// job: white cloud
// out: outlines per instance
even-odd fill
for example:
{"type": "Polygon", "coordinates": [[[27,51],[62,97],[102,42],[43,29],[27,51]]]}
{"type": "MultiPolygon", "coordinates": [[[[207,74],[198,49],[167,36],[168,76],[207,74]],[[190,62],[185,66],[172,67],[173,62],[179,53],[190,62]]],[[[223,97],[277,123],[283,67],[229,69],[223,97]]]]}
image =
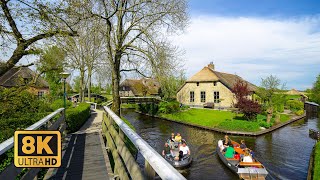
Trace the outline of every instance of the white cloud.
{"type": "MultiPolygon", "coordinates": [[[[320,70],[320,32],[315,29],[320,27],[320,17],[314,17],[295,19],[268,19],[249,17],[238,17],[240,18],[230,17],[199,16],[191,18],[191,23],[185,33],[179,36],[172,37],[173,42],[186,50],[185,61],[187,72],[187,76],[191,76],[211,61],[213,61],[217,70],[223,71],[231,73],[235,73],[254,82],[259,82],[261,78],[271,74],[277,75],[282,81],[286,81],[289,83],[296,78],[302,78],[305,70],[300,68],[303,66],[319,66],[320,70]]],[[[307,84],[311,84],[314,79],[306,80],[307,84]]]]}

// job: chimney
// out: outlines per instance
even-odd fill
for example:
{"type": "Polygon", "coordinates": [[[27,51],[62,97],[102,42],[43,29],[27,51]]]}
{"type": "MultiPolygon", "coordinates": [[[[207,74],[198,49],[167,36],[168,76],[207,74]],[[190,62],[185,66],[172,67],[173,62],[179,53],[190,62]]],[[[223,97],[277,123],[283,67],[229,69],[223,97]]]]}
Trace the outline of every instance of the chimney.
{"type": "Polygon", "coordinates": [[[213,62],[210,62],[210,64],[208,64],[208,67],[212,69],[213,70],[214,70],[214,66],[213,62]]]}

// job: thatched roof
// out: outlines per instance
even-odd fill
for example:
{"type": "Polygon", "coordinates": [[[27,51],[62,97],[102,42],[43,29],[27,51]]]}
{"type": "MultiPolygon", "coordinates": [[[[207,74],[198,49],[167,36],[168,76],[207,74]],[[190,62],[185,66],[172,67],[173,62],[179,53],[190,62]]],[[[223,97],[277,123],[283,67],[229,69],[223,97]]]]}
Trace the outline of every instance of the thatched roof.
{"type": "Polygon", "coordinates": [[[291,95],[299,95],[304,97],[308,97],[306,95],[299,91],[295,89],[292,89],[288,91],[287,90],[286,94],[291,95]]]}
{"type": "MultiPolygon", "coordinates": [[[[240,80],[246,82],[250,91],[256,91],[257,87],[249,82],[241,78],[240,76],[232,74],[221,72],[215,71],[214,68],[213,64],[209,64],[209,65],[205,67],[190,78],[186,81],[186,83],[195,82],[212,82],[219,81],[231,90],[236,83],[236,82],[240,80]]],[[[183,86],[179,89],[180,90],[183,86]]]]}
{"type": "MultiPolygon", "coordinates": [[[[2,76],[0,78],[0,86],[7,87],[16,87],[26,85],[26,83],[31,81],[32,79],[36,77],[36,73],[35,73],[30,69],[27,67],[14,67],[8,71],[2,76]]],[[[40,76],[37,80],[37,82],[32,86],[36,87],[40,87],[49,88],[49,84],[42,78],[40,76]]]]}
{"type": "Polygon", "coordinates": [[[144,94],[145,93],[149,95],[158,95],[160,87],[160,84],[155,79],[149,78],[144,78],[140,79],[125,79],[120,85],[120,91],[122,91],[124,86],[125,87],[127,91],[128,87],[133,93],[136,96],[143,96],[144,94]]]}

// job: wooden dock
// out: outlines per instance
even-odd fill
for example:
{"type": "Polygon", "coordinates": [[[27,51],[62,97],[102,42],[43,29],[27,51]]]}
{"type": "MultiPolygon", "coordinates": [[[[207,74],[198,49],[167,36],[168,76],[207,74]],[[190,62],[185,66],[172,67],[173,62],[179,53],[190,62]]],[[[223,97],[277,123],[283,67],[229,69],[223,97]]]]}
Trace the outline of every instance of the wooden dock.
{"type": "Polygon", "coordinates": [[[110,179],[109,174],[111,171],[108,160],[105,148],[102,144],[103,140],[99,131],[99,124],[101,127],[102,115],[102,111],[97,113],[93,113],[91,118],[84,125],[79,131],[68,136],[66,140],[63,152],[62,164],[60,168],[55,168],[49,169],[48,173],[46,174],[45,179],[110,179]]]}

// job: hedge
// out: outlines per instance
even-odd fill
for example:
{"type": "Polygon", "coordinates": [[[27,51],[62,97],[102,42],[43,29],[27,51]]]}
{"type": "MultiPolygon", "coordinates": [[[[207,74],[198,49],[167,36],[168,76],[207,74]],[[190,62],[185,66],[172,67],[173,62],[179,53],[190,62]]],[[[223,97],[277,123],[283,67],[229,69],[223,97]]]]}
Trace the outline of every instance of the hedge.
{"type": "Polygon", "coordinates": [[[303,102],[302,102],[298,100],[288,100],[286,103],[287,106],[290,110],[296,112],[294,111],[302,110],[304,109],[304,105],[303,102]]]}
{"type": "MultiPolygon", "coordinates": [[[[50,108],[54,111],[60,108],[64,107],[64,100],[62,99],[57,99],[59,100],[55,100],[50,106],[50,108]]],[[[66,100],[66,108],[68,108],[72,106],[72,103],[70,101],[66,100]]]]}
{"type": "Polygon", "coordinates": [[[67,129],[69,133],[71,133],[77,131],[87,120],[90,116],[90,104],[86,103],[80,103],[77,107],[73,108],[70,108],[66,110],[66,117],[67,129]]]}

